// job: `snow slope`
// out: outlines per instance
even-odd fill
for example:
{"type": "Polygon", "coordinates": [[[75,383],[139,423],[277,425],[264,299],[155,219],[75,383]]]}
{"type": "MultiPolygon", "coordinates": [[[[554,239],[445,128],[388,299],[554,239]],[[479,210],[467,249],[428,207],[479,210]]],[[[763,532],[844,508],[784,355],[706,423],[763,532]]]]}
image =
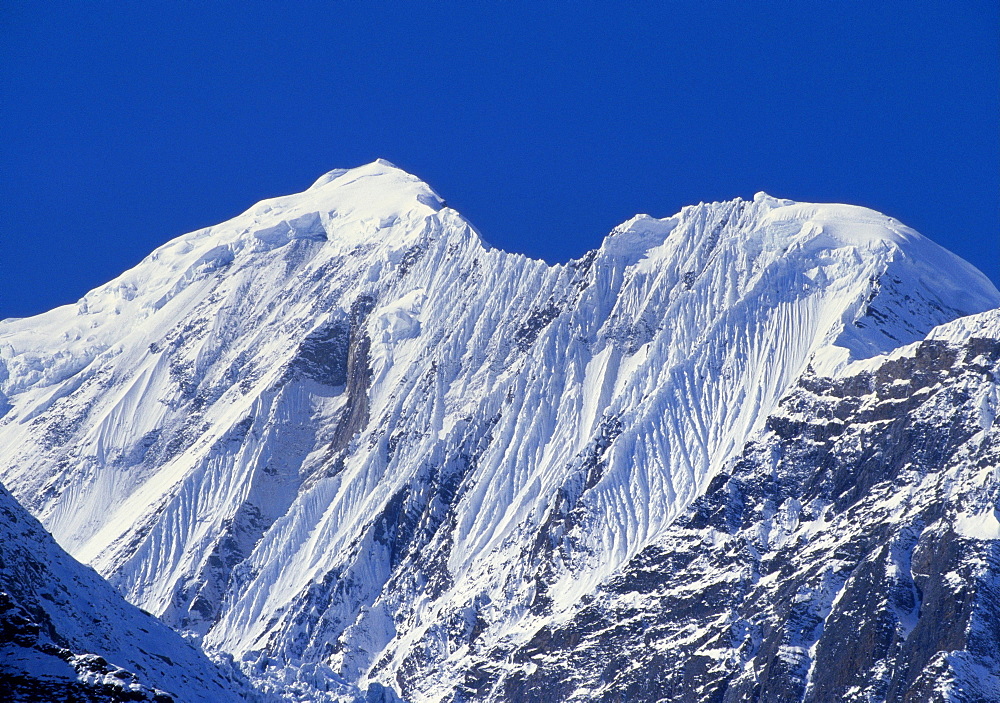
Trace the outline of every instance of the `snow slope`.
{"type": "Polygon", "coordinates": [[[795,203],[768,197],[692,206],[665,220],[640,215],[615,229],[598,250],[557,267],[491,248],[425,184],[382,160],[353,170],[330,172],[304,193],[262,202],[231,221],[178,238],[75,305],[0,326],[0,477],[74,556],[94,566],[133,602],[199,637],[208,650],[231,653],[264,688],[318,690],[342,678],[366,688],[376,680],[416,701],[447,699],[469,675],[468,650],[526,640],[543,624],[556,621],[665,531],[763,424],[808,366],[827,375],[921,339],[936,325],[1000,305],[997,290],[974,268],[892,219],[860,207],[795,203]]]}
{"type": "Polygon", "coordinates": [[[247,682],[230,670],[216,667],[204,654],[156,619],[128,603],[94,571],[68,556],[34,518],[0,485],[0,696],[5,701],[114,701],[137,700],[219,703],[255,700],[247,682]]]}

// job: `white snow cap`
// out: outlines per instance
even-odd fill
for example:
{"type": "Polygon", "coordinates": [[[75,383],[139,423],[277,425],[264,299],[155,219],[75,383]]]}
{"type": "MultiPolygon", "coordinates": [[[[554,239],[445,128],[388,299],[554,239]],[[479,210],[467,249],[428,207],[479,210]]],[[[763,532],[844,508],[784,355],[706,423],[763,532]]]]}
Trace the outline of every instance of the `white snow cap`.
{"type": "Polygon", "coordinates": [[[262,201],[228,224],[245,224],[246,231],[272,227],[282,228],[286,223],[293,223],[304,218],[327,234],[335,228],[339,234],[352,236],[329,237],[332,242],[343,244],[357,244],[362,239],[401,220],[415,221],[441,211],[445,206],[444,200],[425,182],[382,158],[371,163],[348,170],[338,169],[326,173],[304,192],[262,201]],[[361,225],[357,227],[343,227],[350,223],[361,225]],[[339,222],[331,227],[333,219],[339,222]]]}

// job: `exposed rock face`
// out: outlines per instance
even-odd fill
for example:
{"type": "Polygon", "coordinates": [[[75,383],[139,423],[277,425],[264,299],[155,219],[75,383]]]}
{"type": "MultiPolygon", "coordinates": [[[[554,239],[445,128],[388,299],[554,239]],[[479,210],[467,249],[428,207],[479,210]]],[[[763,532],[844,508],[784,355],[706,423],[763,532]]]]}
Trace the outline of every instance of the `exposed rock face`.
{"type": "Polygon", "coordinates": [[[1000,526],[996,511],[1000,480],[1000,426],[997,421],[1000,374],[1000,311],[980,315],[982,337],[930,339],[865,371],[832,379],[807,373],[768,420],[766,428],[655,545],[650,546],[580,606],[569,621],[540,629],[527,645],[507,651],[484,653],[483,669],[506,656],[521,664],[521,671],[472,679],[464,699],[527,701],[985,701],[1000,700],[1000,526]]]}
{"type": "MultiPolygon", "coordinates": [[[[764,589],[779,535],[849,511],[886,482],[884,463],[896,463],[900,487],[914,479],[905,459],[802,467],[794,489],[741,478],[733,461],[781,443],[780,429],[864,444],[844,420],[789,415],[791,403],[834,403],[809,385],[845,384],[840,414],[867,409],[867,396],[838,375],[845,367],[921,340],[937,325],[1000,306],[1000,294],[979,272],[896,221],[864,208],[796,203],[768,197],[695,205],[667,219],[638,216],[614,230],[597,251],[557,267],[491,248],[424,183],[384,162],[326,175],[305,193],[267,201],[226,223],[180,237],[78,303],[30,319],[0,321],[0,478],[74,556],[93,566],[129,599],[196,639],[210,653],[230,656],[267,693],[316,701],[402,696],[411,701],[530,696],[548,671],[547,696],[587,697],[558,666],[586,653],[564,629],[587,614],[579,605],[609,599],[643,562],[641,581],[658,594],[663,573],[703,568],[706,560],[728,564],[705,605],[666,597],[654,610],[695,619],[710,613],[746,623],[738,656],[769,662],[765,673],[721,673],[724,660],[685,658],[684,674],[708,690],[743,692],[751,678],[776,697],[845,683],[809,676],[810,657],[825,655],[817,622],[835,631],[837,620],[798,604],[799,634],[779,643],[766,626],[736,594],[764,589]],[[715,547],[670,541],[684,529],[715,547]],[[705,532],[724,506],[729,531],[705,532]],[[548,647],[561,656],[540,667],[548,647]],[[692,524],[694,501],[705,525],[692,524]]],[[[631,685],[622,679],[622,696],[653,695],[665,681],[689,691],[657,635],[639,650],[613,633],[637,625],[627,618],[598,634],[629,656],[606,677],[626,677],[649,651],[664,659],[631,685]]],[[[837,557],[875,585],[897,572],[865,567],[863,543],[837,557]]],[[[884,648],[885,628],[865,635],[872,653],[884,648]]],[[[834,594],[843,568],[823,577],[834,594]]]]}
{"type": "Polygon", "coordinates": [[[94,571],[71,559],[30,515],[0,485],[0,700],[15,703],[67,701],[114,703],[129,701],[152,701],[156,703],[251,701],[258,699],[246,681],[230,666],[217,667],[201,652],[155,618],[128,603],[94,571]]]}

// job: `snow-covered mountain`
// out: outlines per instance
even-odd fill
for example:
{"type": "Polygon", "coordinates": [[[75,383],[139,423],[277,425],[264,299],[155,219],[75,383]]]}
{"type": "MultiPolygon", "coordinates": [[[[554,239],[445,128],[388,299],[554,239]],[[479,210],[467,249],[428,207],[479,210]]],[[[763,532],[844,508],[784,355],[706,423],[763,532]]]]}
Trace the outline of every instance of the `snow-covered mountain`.
{"type": "MultiPolygon", "coordinates": [[[[706,501],[768,432],[809,378],[840,378],[922,339],[936,326],[1000,306],[999,292],[977,270],[891,218],[860,207],[795,203],[766,196],[694,206],[663,220],[640,215],[614,230],[599,249],[557,267],[488,247],[466,221],[420,180],[381,161],[351,170],[330,172],[304,193],[265,201],[231,221],[178,238],[79,302],[33,318],[0,323],[0,478],[72,555],[94,567],[134,603],[199,638],[207,651],[231,654],[262,689],[313,700],[339,699],[350,686],[390,701],[394,691],[411,701],[517,698],[528,690],[507,686],[553,664],[516,654],[535,651],[540,632],[556,633],[653,549],[674,545],[697,500],[706,501]]],[[[593,683],[563,693],[586,700],[593,683]]],[[[552,649],[573,652],[572,637],[552,649]]]]}
{"type": "Polygon", "coordinates": [[[202,652],[150,615],[129,604],[97,573],[71,558],[34,519],[0,485],[0,699],[6,702],[35,701],[46,703],[57,701],[130,701],[223,703],[254,700],[253,691],[232,667],[217,668],[202,652]]]}

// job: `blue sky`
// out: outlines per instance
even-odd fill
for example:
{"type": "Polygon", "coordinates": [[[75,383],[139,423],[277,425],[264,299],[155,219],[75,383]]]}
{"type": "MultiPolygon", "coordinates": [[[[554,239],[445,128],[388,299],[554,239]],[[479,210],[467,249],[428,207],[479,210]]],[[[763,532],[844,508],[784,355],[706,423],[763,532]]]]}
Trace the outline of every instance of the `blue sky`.
{"type": "Polygon", "coordinates": [[[0,317],[23,316],[76,300],[178,234],[224,220],[265,197],[302,190],[323,172],[384,157],[425,179],[496,246],[562,262],[597,245],[609,229],[639,211],[664,217],[695,201],[749,197],[759,190],[798,200],[851,202],[879,209],[914,227],[969,260],[1000,283],[1000,14],[997,3],[972,0],[963,3],[925,2],[400,3],[111,2],[11,2],[0,6],[0,191],[3,218],[0,233],[0,317]]]}

